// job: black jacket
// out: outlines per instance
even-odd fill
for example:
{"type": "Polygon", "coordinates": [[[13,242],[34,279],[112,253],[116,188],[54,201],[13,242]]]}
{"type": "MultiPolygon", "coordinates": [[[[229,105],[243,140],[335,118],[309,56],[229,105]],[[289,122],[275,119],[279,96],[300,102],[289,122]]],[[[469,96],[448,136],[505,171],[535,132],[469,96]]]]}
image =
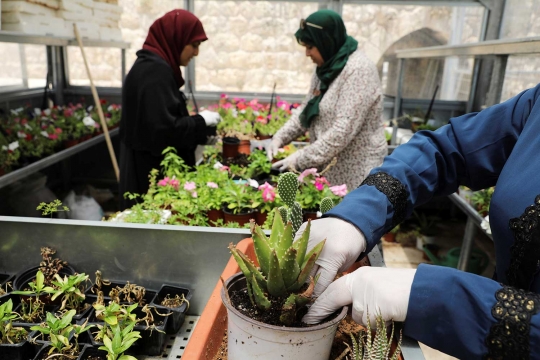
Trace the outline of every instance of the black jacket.
{"type": "Polygon", "coordinates": [[[123,201],[123,193],[128,192],[144,194],[148,189],[148,176],[152,168],[160,169],[160,163],[163,157],[161,153],[167,147],[171,146],[175,147],[179,156],[183,158],[186,164],[191,166],[195,165],[195,149],[198,144],[206,144],[207,136],[215,134],[215,128],[207,128],[204,120],[200,115],[190,116],[187,109],[185,96],[178,88],[173,72],[168,63],[158,55],[146,50],[141,50],[136,53],[138,57],[125,79],[122,94],[122,116],[120,126],[121,147],[120,152],[120,183],[121,211],[133,203],[123,201]]]}

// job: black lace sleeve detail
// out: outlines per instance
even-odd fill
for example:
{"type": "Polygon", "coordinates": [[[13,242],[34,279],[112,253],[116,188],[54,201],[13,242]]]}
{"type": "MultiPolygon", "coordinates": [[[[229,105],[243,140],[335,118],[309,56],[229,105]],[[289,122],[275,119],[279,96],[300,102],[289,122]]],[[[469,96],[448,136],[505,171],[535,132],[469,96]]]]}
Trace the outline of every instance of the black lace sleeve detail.
{"type": "Polygon", "coordinates": [[[378,190],[387,196],[394,209],[394,213],[392,221],[393,226],[397,225],[405,220],[407,199],[408,199],[408,194],[404,185],[400,181],[386,173],[382,172],[378,172],[367,177],[360,186],[367,185],[375,186],[378,190]]]}
{"type": "Polygon", "coordinates": [[[533,205],[527,207],[522,215],[518,218],[511,219],[509,224],[510,228],[514,234],[514,242],[510,250],[511,256],[509,268],[506,273],[507,279],[506,284],[522,289],[529,290],[534,275],[537,270],[540,259],[540,195],[536,197],[533,205]]]}
{"type": "Polygon", "coordinates": [[[504,285],[495,294],[497,302],[492,308],[491,314],[498,322],[492,326],[486,340],[488,352],[484,357],[485,360],[530,359],[530,325],[531,317],[538,313],[540,305],[540,295],[504,285]]]}

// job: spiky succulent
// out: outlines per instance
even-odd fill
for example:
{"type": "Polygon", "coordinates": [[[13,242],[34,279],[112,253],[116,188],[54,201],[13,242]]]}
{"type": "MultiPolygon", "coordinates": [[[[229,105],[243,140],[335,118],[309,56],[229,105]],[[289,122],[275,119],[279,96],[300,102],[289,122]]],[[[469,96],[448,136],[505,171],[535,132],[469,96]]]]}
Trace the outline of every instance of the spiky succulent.
{"type": "Polygon", "coordinates": [[[278,193],[280,197],[286,205],[286,207],[281,207],[279,210],[284,223],[291,222],[293,227],[293,237],[300,227],[302,225],[303,217],[302,209],[299,203],[295,201],[299,185],[297,175],[293,173],[289,172],[281,175],[278,181],[278,193]]]}
{"type": "Polygon", "coordinates": [[[284,224],[280,211],[275,209],[273,224],[270,237],[266,236],[260,226],[252,224],[252,235],[255,252],[260,268],[255,265],[247,256],[230,244],[229,248],[232,254],[246,278],[248,294],[253,305],[263,311],[268,310],[272,307],[272,301],[281,301],[281,310],[280,321],[285,325],[290,325],[296,320],[296,312],[310,301],[315,282],[313,278],[309,278],[309,285],[304,291],[300,293],[324,245],[324,240],[315,246],[310,252],[306,254],[310,230],[310,221],[300,238],[293,242],[294,237],[293,226],[291,222],[284,224]]]}
{"type": "Polygon", "coordinates": [[[369,310],[368,313],[368,320],[366,332],[362,331],[358,336],[358,340],[356,340],[353,334],[350,334],[352,346],[346,343],[347,348],[343,354],[337,359],[342,359],[347,352],[351,352],[351,357],[347,356],[346,360],[397,360],[401,352],[402,335],[400,331],[400,337],[396,348],[393,354],[391,354],[391,348],[394,332],[394,323],[392,323],[391,333],[389,339],[387,336],[387,328],[383,318],[379,313],[376,317],[375,321],[376,323],[375,336],[372,338],[372,333],[371,324],[369,318],[369,310]]]}
{"type": "Polygon", "coordinates": [[[323,214],[331,210],[334,206],[334,204],[331,198],[330,197],[326,197],[322,199],[320,205],[320,212],[323,214]]]}

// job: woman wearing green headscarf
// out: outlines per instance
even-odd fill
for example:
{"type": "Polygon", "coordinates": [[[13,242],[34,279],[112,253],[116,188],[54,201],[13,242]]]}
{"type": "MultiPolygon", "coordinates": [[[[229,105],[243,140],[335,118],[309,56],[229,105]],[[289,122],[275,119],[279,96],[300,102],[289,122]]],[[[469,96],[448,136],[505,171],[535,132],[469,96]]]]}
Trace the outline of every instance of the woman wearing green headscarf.
{"type": "Polygon", "coordinates": [[[309,91],[300,109],[276,134],[267,149],[268,157],[273,158],[279,148],[289,143],[309,129],[310,144],[283,160],[276,162],[273,167],[282,170],[289,168],[300,170],[311,168],[323,169],[336,156],[337,162],[325,175],[332,185],[346,184],[349,190],[358,187],[372,168],[381,164],[387,150],[381,114],[383,101],[379,77],[376,67],[358,47],[357,41],[347,34],[342,18],[337,13],[330,10],[319,10],[300,22],[300,27],[295,35],[299,44],[305,47],[306,56],[310,57],[317,66],[309,91]]]}

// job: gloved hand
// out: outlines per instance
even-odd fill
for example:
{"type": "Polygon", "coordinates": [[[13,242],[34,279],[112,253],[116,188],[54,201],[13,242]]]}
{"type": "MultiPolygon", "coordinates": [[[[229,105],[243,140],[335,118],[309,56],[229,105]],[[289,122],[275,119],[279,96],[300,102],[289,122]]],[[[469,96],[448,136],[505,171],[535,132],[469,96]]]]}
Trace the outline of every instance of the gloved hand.
{"type": "Polygon", "coordinates": [[[206,110],[204,110],[199,113],[204,119],[207,127],[215,127],[222,120],[220,115],[219,114],[219,113],[206,110]]]}
{"type": "Polygon", "coordinates": [[[269,161],[272,161],[274,157],[278,152],[279,148],[281,144],[276,140],[272,140],[266,144],[265,145],[265,150],[267,154],[269,161]]]}
{"type": "MultiPolygon", "coordinates": [[[[333,217],[318,219],[311,222],[310,235],[308,242],[307,251],[308,252],[319,243],[326,238],[325,245],[316,263],[311,272],[311,276],[320,275],[313,294],[317,298],[332,282],[335,278],[337,273],[347,270],[356,260],[359,256],[366,248],[366,242],[364,236],[361,231],[349,222],[333,217]]],[[[297,232],[295,239],[298,239],[304,231],[307,223],[303,223],[297,232]]]]}
{"type": "Polygon", "coordinates": [[[277,169],[281,171],[284,171],[290,168],[295,168],[296,166],[296,162],[299,155],[299,154],[300,153],[296,152],[282,160],[278,161],[273,164],[272,165],[272,169],[277,169]]]}
{"type": "Polygon", "coordinates": [[[345,305],[352,304],[352,318],[356,322],[367,326],[368,311],[371,325],[375,325],[375,319],[378,314],[382,315],[384,321],[394,320],[399,321],[405,321],[408,307],[410,294],[416,269],[398,269],[374,267],[360,267],[354,272],[344,276],[332,283],[310,308],[307,314],[303,317],[303,321],[309,324],[315,324],[345,305]]]}

